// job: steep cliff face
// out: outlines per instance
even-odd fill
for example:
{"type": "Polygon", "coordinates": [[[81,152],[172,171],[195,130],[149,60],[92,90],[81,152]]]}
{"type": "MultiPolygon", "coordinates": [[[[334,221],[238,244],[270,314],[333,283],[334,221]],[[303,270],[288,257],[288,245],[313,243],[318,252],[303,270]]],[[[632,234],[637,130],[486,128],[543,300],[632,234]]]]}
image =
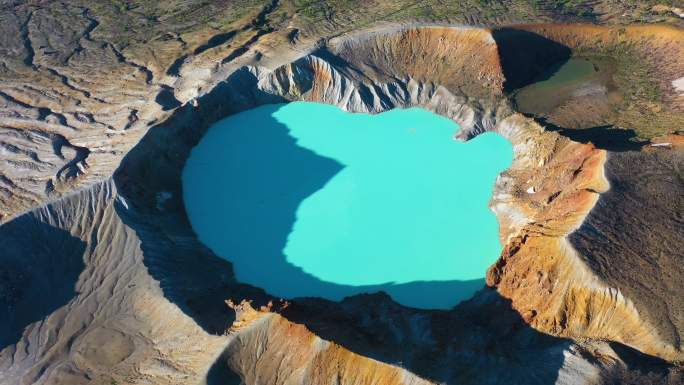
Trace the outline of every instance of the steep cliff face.
{"type": "Polygon", "coordinates": [[[601,354],[601,360],[608,365],[618,358],[616,354],[606,343],[596,343],[581,347],[569,341],[535,332],[524,324],[515,311],[493,291],[489,290],[478,295],[477,299],[460,305],[453,311],[428,312],[397,306],[387,295],[375,294],[345,299],[340,303],[298,300],[282,308],[263,306],[256,312],[247,301],[235,306],[237,317],[229,332],[232,339],[219,363],[224,362],[247,383],[255,383],[265,379],[275,383],[325,384],[330,383],[424,384],[441,383],[480,384],[560,384],[591,383],[599,374],[596,364],[587,359],[588,354],[601,354]],[[536,368],[533,376],[527,370],[531,366],[536,368]]]}
{"type": "Polygon", "coordinates": [[[681,264],[684,253],[679,247],[684,241],[684,232],[681,214],[684,209],[684,180],[682,176],[684,151],[665,147],[648,152],[611,153],[605,165],[607,178],[611,181],[611,189],[602,195],[599,201],[579,229],[568,238],[594,273],[624,296],[631,299],[642,320],[653,326],[661,340],[678,351],[676,359],[681,360],[682,343],[681,339],[684,326],[684,309],[676,293],[681,291],[684,280],[681,264]]]}
{"type": "MultiPolygon", "coordinates": [[[[501,258],[488,272],[488,284],[496,287],[532,326],[547,333],[575,338],[587,337],[622,342],[646,353],[670,360],[682,360],[677,327],[669,323],[670,319],[679,320],[682,312],[677,306],[667,305],[670,297],[662,293],[659,302],[654,302],[653,294],[668,291],[656,284],[642,270],[629,266],[640,265],[643,258],[651,258],[653,252],[643,238],[639,241],[641,250],[635,245],[633,251],[614,253],[616,246],[630,243],[608,241],[609,234],[634,234],[625,228],[630,220],[613,220],[625,210],[641,218],[654,210],[658,213],[649,214],[654,227],[676,221],[677,193],[665,211],[659,204],[647,203],[642,206],[633,202],[648,201],[647,194],[636,194],[613,205],[614,214],[595,208],[597,201],[608,201],[623,184],[617,178],[629,178],[626,170],[618,177],[611,174],[612,188],[604,172],[607,153],[588,144],[580,144],[542,130],[538,125],[519,116],[514,116],[505,120],[495,129],[519,143],[512,135],[535,138],[534,144],[516,150],[516,158],[511,168],[505,172],[497,183],[492,205],[501,222],[501,236],[506,246],[501,258]],[[647,287],[651,295],[637,294],[636,287],[647,287]],[[592,224],[583,224],[588,215],[592,224]]],[[[661,232],[665,241],[655,254],[663,261],[677,258],[678,252],[668,248],[677,243],[681,234],[673,223],[661,232]]],[[[676,285],[679,279],[665,280],[665,285],[676,285]]],[[[681,269],[673,267],[671,274],[678,276],[681,269]]],[[[681,184],[675,180],[676,191],[681,191],[681,184]]],[[[610,154],[611,158],[622,158],[622,154],[610,154]]],[[[645,178],[641,173],[633,178],[645,178]]],[[[633,179],[635,185],[644,185],[633,179]]],[[[645,168],[655,166],[650,162],[645,168]]]]}
{"type": "Polygon", "coordinates": [[[500,111],[510,111],[503,99],[496,102],[469,99],[466,95],[451,91],[439,85],[419,82],[409,77],[401,80],[395,79],[388,82],[357,81],[348,77],[333,64],[314,55],[311,55],[279,68],[260,80],[259,85],[267,92],[281,95],[289,100],[303,100],[314,101],[336,105],[347,111],[355,112],[378,113],[389,109],[419,105],[444,115],[458,122],[464,127],[464,133],[481,132],[493,127],[500,111]]]}
{"type": "Polygon", "coordinates": [[[435,27],[400,29],[394,33],[390,30],[354,34],[334,39],[329,42],[330,52],[344,61],[346,67],[360,75],[371,79],[385,81],[409,77],[419,82],[438,84],[452,91],[478,98],[489,98],[502,95],[504,79],[500,64],[496,43],[489,30],[479,28],[435,27]]]}
{"type": "Polygon", "coordinates": [[[333,383],[354,385],[369,384],[384,384],[427,385],[432,383],[417,376],[407,370],[355,354],[332,342],[326,341],[307,330],[305,326],[292,323],[275,313],[254,310],[249,303],[244,302],[236,308],[236,320],[231,328],[234,338],[227,347],[225,354],[231,367],[238,372],[245,383],[267,383],[277,385],[293,383],[310,384],[328,384],[333,383]],[[261,346],[255,358],[255,348],[261,346]]]}

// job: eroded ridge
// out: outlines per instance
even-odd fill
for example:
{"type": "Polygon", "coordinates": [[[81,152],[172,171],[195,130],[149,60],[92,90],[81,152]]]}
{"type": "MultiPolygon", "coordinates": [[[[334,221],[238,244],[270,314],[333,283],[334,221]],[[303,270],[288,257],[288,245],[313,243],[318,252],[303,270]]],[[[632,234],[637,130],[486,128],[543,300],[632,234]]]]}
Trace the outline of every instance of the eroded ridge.
{"type": "Polygon", "coordinates": [[[229,332],[234,337],[224,353],[231,368],[240,374],[240,378],[246,383],[253,383],[264,381],[276,385],[291,383],[300,383],[325,384],[333,382],[340,384],[359,385],[366,384],[427,385],[435,383],[421,378],[401,367],[390,365],[356,354],[333,342],[322,339],[307,329],[304,325],[293,323],[267,307],[256,311],[249,302],[244,301],[237,305],[229,303],[236,311],[236,318],[229,332]],[[245,358],[253,356],[253,346],[263,346],[263,350],[255,360],[245,358]]]}
{"type": "Polygon", "coordinates": [[[586,337],[618,341],[634,347],[644,352],[671,360],[678,360],[681,356],[678,346],[665,338],[618,288],[600,277],[586,262],[586,257],[579,254],[567,237],[578,229],[599,200],[600,194],[610,190],[604,173],[607,151],[595,149],[591,144],[580,144],[541,130],[540,126],[519,116],[513,116],[496,128],[515,136],[525,132],[536,137],[534,145],[522,145],[511,167],[499,181],[491,206],[500,218],[502,237],[507,241],[501,260],[488,271],[488,283],[493,286],[505,297],[511,299],[513,305],[531,325],[540,330],[557,335],[579,338],[586,337]]]}

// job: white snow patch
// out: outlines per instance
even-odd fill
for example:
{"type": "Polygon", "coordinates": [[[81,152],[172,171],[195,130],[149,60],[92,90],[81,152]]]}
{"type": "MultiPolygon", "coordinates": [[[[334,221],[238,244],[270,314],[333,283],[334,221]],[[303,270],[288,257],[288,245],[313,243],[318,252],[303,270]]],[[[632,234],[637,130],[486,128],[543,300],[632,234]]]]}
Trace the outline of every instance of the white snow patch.
{"type": "Polygon", "coordinates": [[[119,201],[127,211],[128,209],[129,211],[129,207],[127,202],[125,198],[124,197],[119,195],[117,198],[119,201]]]}
{"type": "Polygon", "coordinates": [[[652,142],[651,147],[667,147],[671,146],[671,143],[667,142],[668,143],[653,143],[652,142]]]}
{"type": "Polygon", "coordinates": [[[681,94],[684,95],[684,77],[682,77],[671,82],[675,90],[681,94]]]}

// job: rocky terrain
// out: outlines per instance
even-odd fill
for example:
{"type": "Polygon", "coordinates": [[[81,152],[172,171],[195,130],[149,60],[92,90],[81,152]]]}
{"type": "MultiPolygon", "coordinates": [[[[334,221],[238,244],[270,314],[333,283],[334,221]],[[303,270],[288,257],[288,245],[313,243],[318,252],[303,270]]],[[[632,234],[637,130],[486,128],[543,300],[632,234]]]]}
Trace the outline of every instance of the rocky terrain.
{"type": "Polygon", "coordinates": [[[0,241],[0,384],[422,384],[426,383],[519,384],[683,383],[683,281],[684,207],[684,124],[684,29],[675,11],[652,4],[621,1],[446,4],[442,2],[192,2],[0,2],[0,146],[0,241]],[[449,312],[404,308],[382,293],[355,296],[336,303],[310,297],[283,302],[260,289],[236,283],[230,264],[214,255],[196,239],[183,210],[180,173],[191,148],[215,120],[263,104],[307,99],[337,105],[348,111],[375,113],[398,107],[420,106],[455,120],[462,128],[460,139],[467,140],[485,131],[497,131],[514,144],[514,165],[499,176],[490,206],[498,217],[504,252],[487,273],[487,287],[449,312]],[[575,98],[547,117],[517,114],[509,96],[551,65],[572,56],[610,58],[615,64],[613,82],[619,98],[598,94],[575,98]]]}

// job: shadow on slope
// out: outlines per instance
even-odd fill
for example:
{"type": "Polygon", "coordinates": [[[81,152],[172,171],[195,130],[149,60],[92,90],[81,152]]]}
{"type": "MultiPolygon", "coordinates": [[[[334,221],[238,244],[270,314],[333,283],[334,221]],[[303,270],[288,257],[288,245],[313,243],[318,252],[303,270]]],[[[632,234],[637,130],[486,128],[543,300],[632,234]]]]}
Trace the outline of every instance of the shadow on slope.
{"type": "Polygon", "coordinates": [[[678,349],[684,347],[684,304],[679,293],[684,292],[684,210],[684,152],[676,149],[654,149],[650,152],[638,151],[610,153],[604,167],[611,189],[601,194],[597,203],[579,228],[569,236],[569,240],[589,268],[611,287],[617,288],[625,297],[630,299],[639,313],[657,332],[658,336],[678,349]]]}
{"type": "Polygon", "coordinates": [[[508,93],[516,89],[521,88],[534,82],[547,80],[539,77],[546,72],[547,78],[553,74],[546,71],[551,67],[567,61],[571,55],[571,49],[535,33],[519,29],[503,27],[492,30],[492,35],[497,44],[502,68],[505,77],[504,92],[508,93]]]}
{"type": "Polygon", "coordinates": [[[43,319],[59,308],[65,305],[76,295],[75,286],[84,266],[83,257],[86,245],[82,240],[73,236],[68,232],[41,221],[31,213],[27,213],[5,224],[0,227],[0,243],[2,247],[0,258],[0,350],[18,342],[26,326],[43,319]]]}
{"type": "Polygon", "coordinates": [[[681,385],[684,381],[684,371],[681,367],[677,368],[669,364],[665,361],[656,357],[647,356],[629,347],[615,343],[610,343],[611,348],[619,354],[625,365],[620,364],[606,370],[601,373],[597,385],[681,385]]]}
{"type": "Polygon", "coordinates": [[[238,375],[228,366],[227,361],[225,354],[222,354],[220,358],[213,364],[207,374],[206,381],[206,385],[242,385],[243,383],[238,375]]]}
{"type": "MultiPolygon", "coordinates": [[[[336,343],[357,354],[403,368],[426,379],[441,383],[476,384],[504,384],[547,385],[555,384],[566,358],[565,351],[572,345],[571,341],[542,334],[530,328],[510,306],[510,302],[491,289],[485,289],[469,301],[463,302],[452,310],[421,310],[402,307],[383,294],[369,294],[356,296],[337,302],[315,299],[295,300],[280,313],[290,321],[304,325],[317,336],[336,343]]],[[[338,380],[340,384],[351,383],[352,379],[345,376],[355,371],[352,360],[339,363],[331,361],[325,370],[315,370],[315,380],[322,382],[338,380]],[[342,368],[338,377],[335,367],[342,368]],[[321,377],[322,372],[333,378],[321,377]]],[[[240,346],[227,348],[243,357],[238,361],[245,368],[231,367],[231,375],[240,374],[241,370],[252,371],[256,363],[249,361],[258,355],[253,351],[262,348],[260,340],[249,341],[242,338],[240,346]]],[[[273,372],[263,373],[263,378],[280,378],[284,382],[295,371],[286,369],[276,373],[281,367],[275,362],[270,365],[259,364],[261,368],[273,369],[273,372]]],[[[280,338],[264,330],[270,323],[261,323],[253,327],[262,329],[250,335],[271,340],[280,338]]],[[[213,372],[217,373],[226,366],[226,356],[215,362],[213,372]]],[[[288,345],[283,341],[273,341],[273,348],[288,345]]],[[[315,361],[303,361],[304,365],[316,365],[315,361]]]]}
{"type": "Polygon", "coordinates": [[[630,129],[617,128],[611,125],[600,126],[585,128],[566,128],[555,125],[549,122],[544,118],[536,118],[531,115],[525,115],[534,119],[547,129],[558,133],[576,142],[587,143],[591,142],[596,148],[603,149],[613,152],[638,151],[650,142],[638,140],[636,132],[630,129]]]}
{"type": "MultiPolygon", "coordinates": [[[[560,383],[588,383],[594,380],[595,373],[587,370],[591,365],[597,369],[603,378],[609,378],[616,367],[622,367],[621,362],[611,367],[609,359],[601,360],[571,340],[548,335],[532,329],[511,306],[510,300],[502,297],[493,289],[486,288],[467,301],[462,302],[452,310],[422,310],[403,307],[384,294],[368,294],[351,297],[339,302],[316,299],[301,299],[293,301],[279,313],[290,321],[304,325],[317,336],[336,343],[357,354],[400,367],[434,382],[470,385],[548,385],[560,383]]],[[[267,368],[263,378],[279,378],[285,382],[291,371],[274,372],[280,369],[278,361],[267,365],[250,361],[259,356],[254,350],[263,349],[263,339],[251,340],[243,338],[239,347],[229,346],[226,350],[240,355],[240,360],[231,360],[243,367],[231,367],[225,355],[217,360],[210,371],[215,381],[220,373],[226,373],[226,378],[234,381],[246,369],[253,378],[255,367],[267,368]]],[[[663,361],[617,343],[609,343],[610,347],[625,364],[625,370],[635,374],[644,373],[660,378],[677,369],[663,361]]],[[[270,349],[290,346],[289,337],[269,334],[268,322],[253,326],[259,330],[251,334],[272,342],[270,349]]],[[[321,370],[315,380],[348,383],[353,379],[341,377],[333,370],[321,370]],[[320,372],[332,375],[330,379],[320,378],[320,372]]],[[[329,362],[328,368],[354,368],[355,362],[346,361],[342,363],[329,362]]],[[[340,371],[349,375],[353,370],[340,371]]],[[[642,374],[638,378],[648,378],[642,374]]]]}
{"type": "Polygon", "coordinates": [[[484,288],[471,299],[461,303],[451,310],[415,310],[402,307],[381,294],[364,295],[346,299],[339,304],[311,303],[295,303],[284,311],[284,315],[294,322],[305,324],[311,330],[322,338],[334,341],[352,351],[388,363],[401,366],[422,377],[437,382],[465,384],[554,384],[564,360],[563,350],[573,342],[540,333],[529,327],[512,307],[509,300],[502,297],[492,288],[484,288]],[[527,369],[533,366],[539,370],[532,377],[527,369]]]}
{"type": "Polygon", "coordinates": [[[178,108],[168,120],[152,128],[126,156],[113,178],[120,194],[125,198],[127,205],[117,205],[116,209],[125,224],[135,230],[140,239],[144,257],[143,262],[154,279],[158,280],[166,298],[180,308],[208,333],[221,334],[232,322],[232,314],[223,302],[232,293],[237,293],[257,299],[269,297],[261,290],[238,284],[235,280],[231,264],[218,257],[198,241],[186,217],[182,196],[181,172],[191,149],[197,144],[209,125],[221,118],[262,104],[283,102],[285,100],[256,90],[256,76],[244,69],[234,73],[210,93],[198,99],[197,107],[187,104],[178,108]]]}

